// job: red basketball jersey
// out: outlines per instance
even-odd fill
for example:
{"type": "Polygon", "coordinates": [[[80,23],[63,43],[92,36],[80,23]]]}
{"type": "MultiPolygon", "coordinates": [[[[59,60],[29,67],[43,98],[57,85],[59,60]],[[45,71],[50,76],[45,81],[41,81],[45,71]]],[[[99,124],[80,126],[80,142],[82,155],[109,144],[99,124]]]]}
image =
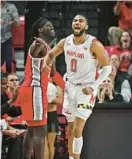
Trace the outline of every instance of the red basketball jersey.
{"type": "MultiPolygon", "coordinates": [[[[28,121],[41,121],[42,126],[43,125],[47,124],[47,109],[48,105],[47,96],[47,88],[49,80],[50,73],[44,72],[41,71],[43,64],[44,60],[44,56],[43,58],[36,58],[32,57],[30,53],[30,49],[29,48],[25,69],[24,81],[22,85],[21,84],[20,96],[20,100],[21,102],[23,115],[25,120],[28,121]]],[[[50,49],[49,47],[45,42],[46,49],[47,47],[47,53],[50,49]]]]}
{"type": "MultiPolygon", "coordinates": [[[[46,90],[47,91],[48,80],[49,74],[46,72],[41,72],[42,66],[43,66],[44,58],[45,57],[41,58],[35,58],[31,56],[30,51],[30,47],[29,49],[27,59],[25,67],[24,81],[22,85],[23,86],[39,86],[46,90]]],[[[50,48],[46,42],[45,45],[47,49],[47,54],[50,50],[50,48]]]]}

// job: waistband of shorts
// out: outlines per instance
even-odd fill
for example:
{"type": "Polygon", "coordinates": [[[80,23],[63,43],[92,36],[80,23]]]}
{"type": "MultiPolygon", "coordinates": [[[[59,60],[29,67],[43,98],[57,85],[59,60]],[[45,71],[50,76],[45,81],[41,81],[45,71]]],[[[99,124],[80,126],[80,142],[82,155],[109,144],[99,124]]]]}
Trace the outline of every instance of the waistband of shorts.
{"type": "Polygon", "coordinates": [[[56,121],[58,117],[57,111],[52,111],[54,112],[48,112],[47,117],[48,115],[48,121],[54,121],[55,120],[56,121]]]}
{"type": "Polygon", "coordinates": [[[84,83],[75,83],[70,81],[66,81],[74,85],[79,86],[88,85],[92,85],[93,83],[94,82],[84,83]]]}

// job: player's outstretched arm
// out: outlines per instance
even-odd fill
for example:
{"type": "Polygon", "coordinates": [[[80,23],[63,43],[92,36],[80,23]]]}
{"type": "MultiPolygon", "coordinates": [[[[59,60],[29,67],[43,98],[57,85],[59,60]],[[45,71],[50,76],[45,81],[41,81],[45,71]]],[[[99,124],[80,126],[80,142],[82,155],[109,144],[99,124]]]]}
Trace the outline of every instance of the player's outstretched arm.
{"type": "Polygon", "coordinates": [[[59,55],[64,52],[64,45],[65,39],[61,39],[63,40],[60,40],[58,44],[52,49],[51,49],[45,57],[44,61],[43,70],[41,71],[50,71],[51,69],[52,63],[55,57],[59,55]]]}

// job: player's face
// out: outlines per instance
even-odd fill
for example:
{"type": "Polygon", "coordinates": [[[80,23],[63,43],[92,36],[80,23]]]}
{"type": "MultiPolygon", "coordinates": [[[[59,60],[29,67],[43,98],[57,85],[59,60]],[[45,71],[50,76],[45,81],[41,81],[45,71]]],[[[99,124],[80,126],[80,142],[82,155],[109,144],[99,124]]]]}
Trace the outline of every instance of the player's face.
{"type": "Polygon", "coordinates": [[[78,36],[80,36],[84,33],[86,33],[84,32],[88,29],[88,25],[86,20],[85,17],[81,16],[82,15],[78,15],[74,17],[76,18],[73,19],[72,25],[72,28],[74,36],[80,37],[78,36]]]}
{"type": "Polygon", "coordinates": [[[47,22],[43,27],[42,30],[43,28],[43,35],[51,39],[53,39],[55,37],[55,33],[54,28],[51,22],[47,22]]]}

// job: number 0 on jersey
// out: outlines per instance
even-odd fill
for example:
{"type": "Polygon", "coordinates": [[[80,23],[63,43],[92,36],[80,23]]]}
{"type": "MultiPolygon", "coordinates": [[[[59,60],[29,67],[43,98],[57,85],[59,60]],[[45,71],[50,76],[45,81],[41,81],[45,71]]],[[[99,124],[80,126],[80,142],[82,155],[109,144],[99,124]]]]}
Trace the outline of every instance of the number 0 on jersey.
{"type": "Polygon", "coordinates": [[[77,60],[75,59],[71,59],[71,70],[72,72],[76,72],[77,70],[77,60]]]}

